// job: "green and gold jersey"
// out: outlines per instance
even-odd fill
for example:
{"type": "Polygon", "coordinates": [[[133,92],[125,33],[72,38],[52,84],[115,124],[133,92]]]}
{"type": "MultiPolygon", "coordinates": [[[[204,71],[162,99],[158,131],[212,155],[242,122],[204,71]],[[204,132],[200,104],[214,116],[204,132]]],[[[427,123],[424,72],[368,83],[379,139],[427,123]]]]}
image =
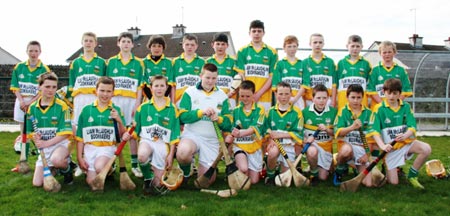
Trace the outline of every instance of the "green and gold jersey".
{"type": "Polygon", "coordinates": [[[84,94],[95,94],[96,86],[97,82],[100,77],[105,75],[106,71],[106,61],[95,53],[92,59],[89,60],[85,59],[84,55],[81,55],[77,58],[71,62],[69,70],[69,91],[72,91],[72,98],[81,93],[84,94]]]}
{"type": "Polygon", "coordinates": [[[33,123],[30,118],[33,117],[35,121],[38,131],[41,135],[41,140],[49,140],[57,136],[72,135],[71,117],[70,115],[69,108],[66,103],[59,99],[55,97],[51,103],[46,107],[41,107],[40,104],[42,97],[41,97],[31,104],[27,112],[27,119],[26,130],[29,138],[33,138],[32,137],[34,133],[33,123]]]}
{"type": "Polygon", "coordinates": [[[332,92],[332,88],[337,86],[336,73],[336,67],[334,61],[328,57],[323,54],[322,59],[317,61],[310,56],[302,61],[303,69],[303,83],[306,88],[305,99],[308,100],[312,100],[312,89],[318,84],[322,84],[327,87],[330,96],[332,92]]]}
{"type": "Polygon", "coordinates": [[[384,101],[376,106],[371,117],[370,122],[370,127],[368,136],[379,135],[381,136],[385,144],[389,144],[394,140],[397,134],[406,132],[406,130],[410,130],[414,133],[411,137],[402,142],[397,142],[393,149],[401,148],[405,145],[410,143],[416,139],[416,121],[414,117],[413,112],[409,104],[400,100],[399,103],[399,107],[395,109],[391,108],[388,103],[384,101]]]}
{"type": "Polygon", "coordinates": [[[233,80],[234,76],[238,73],[234,70],[236,59],[228,55],[221,61],[217,59],[215,54],[211,57],[210,57],[205,61],[208,63],[212,63],[216,65],[218,69],[218,76],[216,86],[223,90],[227,95],[230,92],[231,84],[233,80]]]}
{"type": "Polygon", "coordinates": [[[272,82],[272,91],[276,91],[276,87],[279,82],[283,81],[291,85],[292,90],[292,94],[295,98],[295,96],[303,85],[303,76],[302,61],[298,59],[297,58],[294,62],[290,62],[287,58],[285,58],[279,61],[278,61],[275,67],[275,72],[273,73],[272,82]]]}
{"type": "Polygon", "coordinates": [[[157,75],[161,75],[165,76],[168,80],[168,84],[172,86],[176,85],[173,79],[172,61],[163,54],[158,61],[155,62],[151,57],[150,53],[143,61],[144,67],[143,83],[142,84],[150,85],[151,83],[151,79],[152,77],[157,75]]]}
{"type": "Polygon", "coordinates": [[[233,128],[238,126],[242,129],[246,129],[251,128],[254,130],[254,134],[250,135],[251,136],[239,137],[234,139],[234,144],[243,150],[250,154],[255,152],[261,148],[262,144],[262,139],[264,123],[265,113],[264,107],[256,103],[253,102],[251,110],[244,110],[244,104],[241,102],[233,111],[233,117],[234,121],[233,128]]]}
{"type": "Polygon", "coordinates": [[[279,139],[281,144],[298,144],[298,145],[303,143],[303,125],[304,119],[302,113],[300,109],[296,107],[291,105],[288,110],[284,112],[280,112],[277,103],[275,106],[271,107],[266,116],[264,129],[267,131],[269,130],[277,132],[283,132],[288,133],[292,138],[287,138],[279,139]]]}
{"type": "Polygon", "coordinates": [[[196,54],[194,58],[190,61],[186,61],[185,57],[183,52],[179,57],[175,58],[172,62],[173,70],[173,79],[176,84],[175,101],[173,102],[178,102],[186,89],[191,86],[195,86],[200,80],[200,75],[202,68],[205,64],[205,60],[200,57],[196,54]]]}
{"type": "MultiPolygon", "coordinates": [[[[362,146],[363,144],[359,131],[360,130],[356,130],[352,131],[343,137],[339,135],[342,129],[351,126],[355,120],[355,118],[359,119],[362,123],[362,129],[365,134],[369,133],[368,132],[370,116],[371,116],[372,112],[368,107],[363,106],[360,114],[357,116],[355,115],[347,103],[346,105],[339,110],[337,117],[334,124],[335,137],[336,139],[343,138],[343,141],[349,144],[354,145],[358,145],[362,146]]],[[[367,143],[373,143],[372,140],[367,139],[367,143]]]]}
{"type": "Polygon", "coordinates": [[[128,62],[124,62],[120,53],[115,56],[110,58],[107,63],[107,68],[106,75],[114,79],[115,85],[114,96],[122,96],[126,97],[137,98],[137,92],[141,85],[144,70],[144,66],[142,60],[132,54],[132,55],[128,62]]]}
{"type": "MultiPolygon", "coordinates": [[[[304,137],[308,137],[314,134],[317,129],[319,124],[323,124],[329,129],[333,129],[333,125],[337,114],[337,110],[332,107],[326,106],[322,113],[317,113],[314,108],[314,104],[312,104],[304,109],[303,108],[304,128],[304,137]]],[[[326,151],[332,153],[333,136],[331,136],[325,131],[320,131],[316,139],[317,143],[321,147],[326,151]]]]}
{"type": "MultiPolygon", "coordinates": [[[[245,79],[252,81],[255,85],[255,92],[257,92],[263,87],[266,82],[272,75],[274,71],[275,65],[278,60],[278,55],[276,50],[264,43],[261,49],[257,50],[253,47],[252,42],[246,46],[242,47],[237,54],[237,60],[235,68],[236,71],[244,75],[245,79]]],[[[262,95],[258,102],[265,102],[272,103],[272,91],[269,89],[262,95]]]]}
{"type": "Polygon", "coordinates": [[[177,109],[175,105],[171,103],[169,98],[166,97],[166,104],[162,107],[158,107],[154,102],[153,96],[152,99],[140,105],[136,112],[134,119],[136,123],[136,128],[133,135],[136,139],[138,136],[143,139],[156,141],[160,139],[165,143],[171,144],[175,144],[179,142],[180,130],[179,114],[177,109]]]}
{"type": "MultiPolygon", "coordinates": [[[[337,86],[338,94],[337,98],[338,110],[339,110],[347,104],[347,99],[346,95],[347,87],[352,84],[360,84],[366,92],[368,79],[372,68],[370,64],[364,57],[360,56],[358,60],[353,63],[350,59],[350,55],[348,55],[338,62],[337,69],[337,86]]],[[[363,105],[367,106],[367,96],[364,94],[363,105]]]]}
{"type": "Polygon", "coordinates": [[[402,67],[395,63],[391,68],[387,68],[381,61],[378,65],[373,68],[369,78],[367,89],[367,95],[373,95],[378,94],[381,98],[385,97],[383,90],[383,85],[385,81],[391,78],[396,78],[400,80],[402,84],[402,96],[412,96],[412,91],[410,82],[407,71],[402,67]]]}
{"type": "Polygon", "coordinates": [[[98,99],[91,104],[84,107],[81,113],[78,121],[78,125],[76,135],[76,140],[85,144],[89,144],[97,146],[111,146],[116,144],[116,143],[113,119],[110,116],[111,108],[114,108],[120,115],[122,122],[125,122],[124,116],[119,107],[114,105],[111,100],[108,106],[101,110],[98,106],[98,99]]]}
{"type": "Polygon", "coordinates": [[[10,90],[14,92],[19,91],[22,96],[30,96],[32,97],[38,94],[39,89],[38,84],[38,77],[42,74],[50,71],[49,66],[45,65],[39,60],[35,68],[31,68],[28,61],[23,62],[16,64],[13,70],[11,79],[10,90]]]}

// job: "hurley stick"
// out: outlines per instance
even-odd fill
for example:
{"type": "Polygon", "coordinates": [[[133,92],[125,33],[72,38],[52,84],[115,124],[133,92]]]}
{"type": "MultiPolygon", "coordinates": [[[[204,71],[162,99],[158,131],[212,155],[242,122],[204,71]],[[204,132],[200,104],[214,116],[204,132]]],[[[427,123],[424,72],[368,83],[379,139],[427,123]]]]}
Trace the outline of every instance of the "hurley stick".
{"type": "Polygon", "coordinates": [[[280,151],[280,152],[287,162],[293,177],[294,183],[296,187],[304,186],[308,186],[309,184],[310,183],[308,178],[304,177],[302,174],[297,171],[294,165],[289,159],[287,154],[283,147],[278,139],[273,139],[280,151]]]}
{"type": "Polygon", "coordinates": [[[201,192],[207,193],[214,194],[220,197],[225,198],[226,198],[238,195],[237,194],[237,191],[234,189],[215,190],[201,189],[201,192]]]}
{"type": "Polygon", "coordinates": [[[194,186],[195,184],[196,188],[202,189],[207,188],[210,186],[211,182],[211,178],[214,174],[216,170],[217,165],[220,161],[223,155],[222,151],[219,151],[219,153],[215,160],[210,167],[204,174],[200,176],[194,181],[194,186]]]}
{"type": "Polygon", "coordinates": [[[24,174],[28,173],[30,170],[30,168],[27,162],[27,154],[26,147],[27,141],[26,132],[26,128],[27,116],[26,111],[24,115],[24,120],[21,137],[21,152],[18,167],[18,172],[24,174]]]}

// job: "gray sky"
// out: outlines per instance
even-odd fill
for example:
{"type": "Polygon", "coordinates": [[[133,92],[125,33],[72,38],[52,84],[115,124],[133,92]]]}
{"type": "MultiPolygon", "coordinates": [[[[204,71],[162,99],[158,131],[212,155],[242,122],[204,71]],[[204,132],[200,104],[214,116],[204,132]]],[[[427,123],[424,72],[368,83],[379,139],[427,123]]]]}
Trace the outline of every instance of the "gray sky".
{"type": "MultiPolygon", "coordinates": [[[[325,36],[325,48],[344,49],[347,37],[352,34],[359,34],[363,39],[366,49],[374,41],[388,40],[406,43],[415,32],[423,37],[424,44],[443,45],[445,40],[450,37],[450,2],[446,0],[381,0],[373,1],[343,0],[339,1],[331,0],[312,1],[288,0],[267,1],[255,0],[231,0],[225,1],[203,0],[167,0],[163,1],[135,0],[122,1],[116,0],[101,1],[81,0],[52,1],[48,0],[17,0],[13,1],[3,1],[0,16],[2,31],[0,35],[0,46],[21,60],[27,60],[26,45],[31,39],[41,41],[42,49],[41,60],[47,64],[68,64],[64,61],[81,46],[81,36],[83,32],[92,31],[99,36],[115,36],[133,26],[138,26],[143,34],[165,34],[172,33],[172,25],[183,23],[189,33],[202,32],[231,31],[236,50],[249,42],[248,27],[251,20],[260,19],[265,23],[266,34],[263,41],[275,48],[281,48],[285,35],[294,34],[300,39],[300,48],[308,48],[309,35],[318,32],[325,36]]],[[[304,58],[306,54],[300,52],[299,57],[304,58]]],[[[283,57],[283,51],[279,52],[283,57]]]]}

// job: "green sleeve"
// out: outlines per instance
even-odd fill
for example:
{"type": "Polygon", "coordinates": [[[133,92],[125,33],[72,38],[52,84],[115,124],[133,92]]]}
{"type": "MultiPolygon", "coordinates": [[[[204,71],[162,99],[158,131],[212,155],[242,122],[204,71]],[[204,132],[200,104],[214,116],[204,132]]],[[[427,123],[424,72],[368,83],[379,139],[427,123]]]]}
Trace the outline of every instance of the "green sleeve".
{"type": "MultiPolygon", "coordinates": [[[[173,117],[173,121],[171,125],[172,125],[171,132],[171,144],[175,144],[174,143],[179,141],[180,135],[180,123],[179,116],[177,111],[175,111],[175,115],[173,117]]],[[[176,110],[175,106],[172,108],[176,110]]]]}
{"type": "Polygon", "coordinates": [[[403,68],[402,69],[401,76],[402,90],[402,94],[411,95],[412,95],[412,92],[411,85],[407,71],[403,68]]]}
{"type": "Polygon", "coordinates": [[[219,117],[222,117],[223,121],[219,124],[220,129],[224,131],[230,132],[232,127],[232,115],[230,105],[228,98],[222,102],[222,108],[219,117]]]}
{"type": "Polygon", "coordinates": [[[303,76],[302,80],[303,84],[302,85],[307,87],[309,88],[311,87],[310,80],[310,74],[311,74],[308,70],[307,64],[304,63],[308,61],[308,59],[306,59],[303,61],[302,68],[303,72],[303,76]]]}
{"type": "MultiPolygon", "coordinates": [[[[376,94],[377,94],[376,90],[377,78],[377,73],[376,75],[375,70],[372,70],[370,74],[369,75],[367,87],[367,93],[376,94]]],[[[377,67],[373,68],[376,69],[376,68],[377,67]]]]}
{"type": "Polygon", "coordinates": [[[74,84],[75,84],[76,76],[77,73],[76,72],[74,69],[76,62],[77,62],[75,58],[75,61],[74,59],[70,65],[69,72],[68,71],[69,75],[69,79],[68,88],[69,90],[73,90],[74,84]]]}
{"type": "Polygon", "coordinates": [[[148,103],[144,103],[142,104],[141,104],[137,110],[136,110],[134,118],[135,123],[135,125],[136,123],[134,132],[138,137],[141,131],[141,114],[142,106],[143,106],[148,103]]]}
{"type": "Polygon", "coordinates": [[[295,127],[290,127],[288,131],[292,138],[298,143],[302,143],[303,141],[303,129],[304,119],[300,110],[292,112],[292,115],[296,115],[296,117],[292,124],[295,127]]]}
{"type": "Polygon", "coordinates": [[[275,68],[272,78],[272,89],[275,89],[277,84],[280,82],[281,82],[281,76],[283,69],[283,65],[284,67],[282,60],[280,60],[280,62],[279,60],[275,66],[275,68]]]}
{"type": "MultiPolygon", "coordinates": [[[[19,87],[18,81],[18,77],[17,77],[19,72],[18,71],[19,64],[17,65],[16,65],[12,73],[11,81],[10,86],[10,88],[14,88],[18,89],[19,87]]],[[[20,89],[19,90],[20,92],[20,89]]]]}
{"type": "Polygon", "coordinates": [[[199,114],[200,110],[199,109],[193,110],[191,110],[192,105],[191,102],[191,98],[188,93],[184,93],[181,99],[180,104],[180,121],[185,124],[193,123],[199,121],[202,117],[201,115],[199,118],[199,114]]]}

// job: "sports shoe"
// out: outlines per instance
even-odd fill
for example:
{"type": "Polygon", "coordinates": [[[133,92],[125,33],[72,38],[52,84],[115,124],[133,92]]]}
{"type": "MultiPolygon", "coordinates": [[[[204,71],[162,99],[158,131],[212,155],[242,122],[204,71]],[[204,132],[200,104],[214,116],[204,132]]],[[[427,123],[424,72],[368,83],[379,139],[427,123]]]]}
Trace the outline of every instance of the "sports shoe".
{"type": "Polygon", "coordinates": [[[73,174],[72,170],[68,172],[63,174],[64,178],[63,183],[64,181],[64,184],[68,185],[72,185],[73,183],[73,174]]]}
{"type": "Polygon", "coordinates": [[[339,186],[341,184],[342,180],[342,175],[336,172],[334,172],[333,179],[333,183],[335,186],[339,186]]]}
{"type": "Polygon", "coordinates": [[[310,178],[310,182],[311,186],[317,186],[319,184],[319,180],[318,176],[312,176],[311,174],[310,178]]]}
{"type": "Polygon", "coordinates": [[[136,168],[132,168],[131,170],[135,177],[140,178],[144,177],[143,176],[142,172],[141,171],[137,166],[136,168]]]}
{"type": "Polygon", "coordinates": [[[418,189],[423,190],[425,189],[420,183],[418,180],[418,177],[410,177],[412,178],[408,178],[408,180],[411,184],[413,187],[418,189]]]}
{"type": "Polygon", "coordinates": [[[144,180],[143,189],[143,194],[147,196],[152,194],[152,180],[154,179],[150,179],[148,180],[144,180]]]}
{"type": "Polygon", "coordinates": [[[264,185],[271,186],[275,186],[275,178],[266,177],[264,183],[266,184],[264,185]]]}
{"type": "Polygon", "coordinates": [[[78,165],[75,169],[74,174],[75,177],[77,177],[81,176],[84,172],[78,165]]]}

